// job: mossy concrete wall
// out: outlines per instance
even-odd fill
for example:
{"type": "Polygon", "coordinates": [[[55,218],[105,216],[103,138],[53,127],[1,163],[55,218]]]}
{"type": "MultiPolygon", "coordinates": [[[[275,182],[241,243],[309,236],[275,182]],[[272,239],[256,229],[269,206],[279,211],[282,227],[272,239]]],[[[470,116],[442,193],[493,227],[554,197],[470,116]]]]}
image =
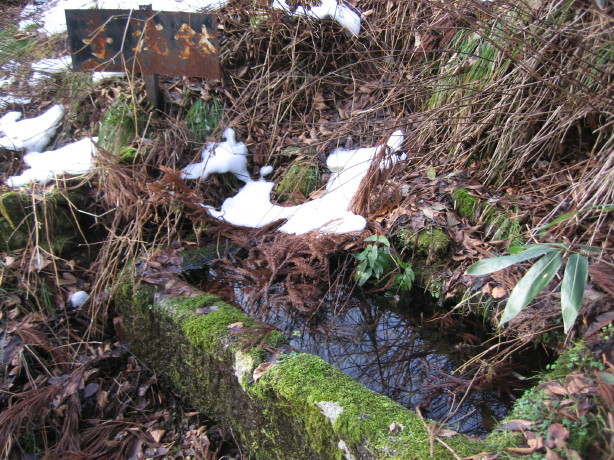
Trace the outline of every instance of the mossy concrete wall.
{"type": "MultiPolygon", "coordinates": [[[[441,442],[431,442],[425,425],[418,415],[383,396],[370,391],[316,356],[294,352],[283,355],[255,382],[252,376],[255,368],[283,345],[286,339],[277,332],[269,333],[240,310],[209,294],[185,298],[162,297],[155,286],[136,283],[133,278],[124,274],[116,296],[116,304],[122,315],[131,350],[158,372],[167,374],[177,391],[186,396],[196,408],[230,428],[250,457],[256,459],[398,459],[455,458],[441,442]],[[434,450],[434,458],[430,454],[431,446],[434,450]]],[[[444,439],[446,444],[461,458],[485,451],[484,443],[459,436],[444,439]]]]}
{"type": "Polygon", "coordinates": [[[56,191],[43,194],[28,194],[20,192],[10,191],[0,195],[0,250],[14,250],[26,247],[30,240],[35,241],[46,250],[59,254],[76,243],[80,239],[79,224],[76,211],[83,200],[83,195],[77,192],[72,192],[65,195],[56,191]]]}

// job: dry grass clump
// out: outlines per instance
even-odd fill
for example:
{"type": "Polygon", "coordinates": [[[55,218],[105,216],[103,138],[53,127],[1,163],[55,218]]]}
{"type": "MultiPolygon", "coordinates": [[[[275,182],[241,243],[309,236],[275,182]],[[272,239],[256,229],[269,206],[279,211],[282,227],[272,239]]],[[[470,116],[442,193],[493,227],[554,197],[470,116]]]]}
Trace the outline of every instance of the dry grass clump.
{"type": "MultiPolygon", "coordinates": [[[[234,1],[221,12],[221,40],[222,81],[203,83],[201,93],[191,91],[189,79],[167,84],[173,100],[178,102],[165,120],[149,119],[153,148],[145,151],[141,162],[128,168],[107,165],[99,175],[103,196],[102,209],[120,215],[118,224],[108,225],[115,245],[141,248],[177,237],[179,215],[163,216],[172,206],[153,202],[145,184],[158,178],[160,167],[177,170],[189,163],[197,151],[191,149],[189,122],[183,119],[198,96],[202,102],[212,101],[224,107],[224,117],[249,146],[253,168],[268,164],[285,167],[296,154],[290,147],[310,147],[316,164],[335,146],[374,145],[400,127],[408,136],[405,146],[415,164],[435,165],[440,175],[470,166],[475,178],[504,190],[511,185],[520,194],[524,190],[550,197],[553,205],[537,214],[545,220],[569,210],[612,202],[612,166],[611,99],[611,18],[595,4],[556,0],[529,3],[468,1],[445,4],[426,1],[397,3],[372,0],[352,3],[363,15],[361,35],[352,38],[333,20],[315,21],[271,9],[269,1],[234,1]],[[152,219],[158,232],[142,231],[152,219]]],[[[572,226],[580,234],[603,234],[607,212],[577,228],[578,220],[564,222],[561,227],[572,226]]],[[[199,185],[195,199],[218,205],[221,193],[212,185],[199,185]]],[[[100,266],[110,266],[125,258],[123,250],[106,252],[100,266]]],[[[362,209],[377,184],[365,183],[365,192],[355,205],[362,209]]],[[[225,126],[225,121],[214,132],[214,140],[225,126]]]]}

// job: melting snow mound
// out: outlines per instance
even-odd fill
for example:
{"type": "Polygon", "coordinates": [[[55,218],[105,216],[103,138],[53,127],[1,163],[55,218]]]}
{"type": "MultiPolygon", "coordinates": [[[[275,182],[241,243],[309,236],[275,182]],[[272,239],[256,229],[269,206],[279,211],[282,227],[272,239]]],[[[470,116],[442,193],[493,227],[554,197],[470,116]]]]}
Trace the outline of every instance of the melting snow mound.
{"type": "Polygon", "coordinates": [[[280,231],[291,234],[303,234],[315,231],[322,233],[347,233],[361,231],[366,227],[366,219],[349,211],[350,205],[371,165],[386,148],[379,168],[385,169],[406,158],[406,154],[398,155],[404,139],[403,132],[399,130],[392,134],[386,145],[350,150],[339,148],[333,151],[327,159],[327,164],[333,173],[326,186],[326,192],[323,196],[300,205],[287,207],[276,205],[271,202],[271,192],[275,184],[262,179],[255,181],[250,178],[247,170],[246,145],[235,141],[235,132],[229,128],[223,133],[227,141],[217,144],[208,144],[203,151],[201,163],[190,165],[183,170],[183,177],[192,179],[208,177],[212,173],[233,172],[237,178],[245,182],[245,186],[234,196],[226,199],[219,210],[206,206],[211,216],[235,225],[254,228],[259,228],[281,219],[287,219],[286,223],[280,227],[280,231]]]}
{"type": "Polygon", "coordinates": [[[52,180],[57,176],[65,174],[72,174],[77,175],[87,173],[93,166],[93,159],[97,138],[86,138],[64,146],[56,150],[41,153],[37,152],[33,152],[24,156],[23,160],[30,168],[24,171],[21,175],[10,177],[7,181],[7,185],[11,187],[27,186],[30,182],[37,182],[44,185],[52,180]]]}
{"type": "Polygon", "coordinates": [[[0,120],[0,137],[0,146],[8,150],[20,150],[24,149],[28,152],[41,151],[47,146],[51,139],[55,134],[57,127],[61,120],[64,114],[64,108],[60,105],[55,105],[38,117],[20,120],[22,114],[19,112],[7,112],[0,120]]]}

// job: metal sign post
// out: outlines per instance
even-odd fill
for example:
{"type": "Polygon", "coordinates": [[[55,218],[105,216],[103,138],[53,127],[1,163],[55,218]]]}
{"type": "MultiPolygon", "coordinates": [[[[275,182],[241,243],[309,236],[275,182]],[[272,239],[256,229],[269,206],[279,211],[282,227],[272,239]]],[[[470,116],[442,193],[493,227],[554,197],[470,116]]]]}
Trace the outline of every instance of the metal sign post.
{"type": "Polygon", "coordinates": [[[179,12],[153,12],[150,5],[137,10],[66,10],[68,37],[74,69],[85,71],[122,71],[142,74],[145,80],[148,97],[153,106],[159,109],[162,105],[162,98],[157,75],[184,76],[218,79],[220,75],[219,54],[219,44],[217,36],[216,18],[208,14],[179,12]]]}

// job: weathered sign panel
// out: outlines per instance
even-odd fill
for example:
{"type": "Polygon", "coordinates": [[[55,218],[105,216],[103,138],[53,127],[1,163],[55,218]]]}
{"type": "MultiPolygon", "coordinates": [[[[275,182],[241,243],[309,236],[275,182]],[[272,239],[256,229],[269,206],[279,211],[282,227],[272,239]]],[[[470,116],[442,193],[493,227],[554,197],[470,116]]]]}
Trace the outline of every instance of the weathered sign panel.
{"type": "Polygon", "coordinates": [[[78,70],[91,71],[125,71],[138,73],[209,78],[219,78],[219,45],[217,36],[216,17],[207,14],[180,12],[155,12],[150,9],[143,8],[139,10],[110,10],[106,9],[66,10],[69,44],[72,51],[73,67],[78,70]]]}

